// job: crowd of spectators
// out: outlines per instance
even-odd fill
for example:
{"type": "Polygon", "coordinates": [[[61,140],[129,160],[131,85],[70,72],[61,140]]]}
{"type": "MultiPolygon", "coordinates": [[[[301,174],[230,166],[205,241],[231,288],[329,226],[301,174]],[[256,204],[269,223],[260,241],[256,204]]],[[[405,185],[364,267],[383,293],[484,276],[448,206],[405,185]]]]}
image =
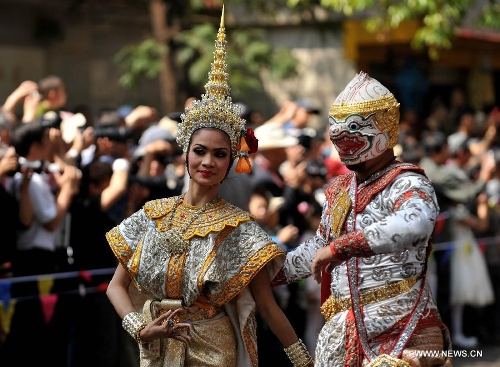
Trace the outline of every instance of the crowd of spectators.
{"type": "MultiPolygon", "coordinates": [[[[69,109],[64,81],[56,76],[48,76],[38,82],[24,81],[5,99],[0,114],[0,197],[3,240],[0,255],[0,277],[13,280],[9,296],[1,298],[2,312],[11,316],[0,320],[0,364],[25,365],[48,361],[54,366],[136,366],[137,347],[125,331],[104,292],[116,263],[104,236],[108,230],[139,209],[148,200],[179,195],[188,187],[183,154],[176,142],[177,125],[180,121],[180,111],[161,116],[155,108],[146,105],[103,108],[93,115],[91,106],[79,105],[69,109]],[[49,273],[53,280],[44,292],[39,284],[49,273]],[[27,338],[34,340],[29,345],[30,352],[26,353],[27,338]]],[[[396,149],[399,159],[421,165],[436,186],[441,213],[434,238],[435,247],[429,271],[438,305],[458,345],[471,348],[483,343],[500,341],[500,244],[498,232],[500,217],[500,139],[497,133],[500,123],[500,108],[493,107],[485,111],[473,111],[463,100],[453,107],[437,102],[423,119],[410,110],[402,113],[400,141],[396,149]],[[466,297],[456,300],[453,293],[464,293],[453,279],[457,268],[475,273],[484,270],[480,288],[486,290],[481,302],[472,302],[466,297]],[[457,225],[469,232],[471,242],[457,247],[457,225]],[[472,263],[456,261],[458,249],[464,254],[475,253],[472,263]]],[[[307,99],[284,102],[278,113],[267,120],[241,103],[242,115],[259,140],[259,150],[252,158],[253,171],[249,175],[230,172],[222,184],[221,193],[226,200],[250,212],[286,252],[314,234],[317,227],[323,203],[323,188],[333,177],[346,172],[329,140],[327,122],[320,128],[309,123],[311,115],[322,115],[322,109],[307,99]]],[[[275,295],[299,335],[314,355],[315,338],[323,323],[319,310],[319,289],[314,282],[304,281],[275,288],[275,295]]],[[[259,353],[267,365],[287,366],[288,361],[274,336],[259,322],[259,353]]],[[[478,301],[478,293],[471,296],[478,301]]]]}

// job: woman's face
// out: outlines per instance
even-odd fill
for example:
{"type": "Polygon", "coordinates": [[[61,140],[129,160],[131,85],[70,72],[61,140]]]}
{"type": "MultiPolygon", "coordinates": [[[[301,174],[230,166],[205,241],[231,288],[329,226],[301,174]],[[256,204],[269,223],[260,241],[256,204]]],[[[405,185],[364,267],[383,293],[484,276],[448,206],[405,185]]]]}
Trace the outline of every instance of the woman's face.
{"type": "Polygon", "coordinates": [[[225,133],[218,129],[202,128],[193,133],[187,157],[187,163],[190,176],[192,180],[201,185],[207,185],[211,186],[220,183],[226,176],[230,167],[231,162],[230,139],[225,133]]]}

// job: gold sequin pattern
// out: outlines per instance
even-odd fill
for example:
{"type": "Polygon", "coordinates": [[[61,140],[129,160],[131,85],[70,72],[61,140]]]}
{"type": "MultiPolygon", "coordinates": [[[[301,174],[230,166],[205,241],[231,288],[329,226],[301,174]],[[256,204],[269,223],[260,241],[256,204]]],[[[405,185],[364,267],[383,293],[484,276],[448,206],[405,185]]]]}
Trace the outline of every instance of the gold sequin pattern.
{"type": "Polygon", "coordinates": [[[410,367],[411,365],[407,362],[401,359],[396,358],[392,356],[386,354],[382,354],[378,356],[377,357],[377,358],[369,362],[366,366],[367,367],[410,367]]]}
{"type": "MultiPolygon", "coordinates": [[[[134,252],[132,250],[128,245],[125,240],[118,227],[114,227],[104,235],[106,238],[110,247],[119,261],[131,276],[132,279],[137,288],[140,290],[142,289],[136,281],[136,277],[138,270],[139,264],[139,260],[138,255],[134,256],[134,252]],[[128,261],[132,258],[130,265],[128,265],[128,261]]],[[[137,246],[139,246],[139,251],[136,253],[140,254],[140,250],[141,243],[137,246]]]]}
{"type": "Polygon", "coordinates": [[[330,212],[332,224],[332,231],[338,238],[342,231],[342,227],[344,223],[352,203],[349,195],[346,190],[340,190],[333,203],[330,208],[330,212]]]}
{"type": "Polygon", "coordinates": [[[270,244],[269,246],[263,247],[253,254],[243,266],[240,271],[235,274],[227,283],[223,285],[226,291],[216,293],[210,296],[209,298],[212,304],[217,305],[222,305],[228,302],[240,292],[253,278],[261,268],[274,258],[283,254],[283,252],[279,246],[275,244],[270,244]]]}
{"type": "MultiPolygon", "coordinates": [[[[222,230],[227,226],[235,227],[242,222],[253,220],[253,218],[250,214],[235,206],[227,204],[225,200],[221,199],[207,208],[192,224],[182,235],[187,240],[195,236],[205,237],[211,232],[218,232],[222,230]]],[[[177,197],[154,200],[149,202],[144,205],[144,211],[149,218],[156,220],[158,231],[163,232],[169,229],[169,224],[170,216],[166,216],[173,208],[177,197]]],[[[193,206],[181,201],[172,218],[172,228],[182,228],[184,224],[190,220],[193,215],[198,211],[199,207],[193,206]]]]}
{"type": "MultiPolygon", "coordinates": [[[[400,294],[410,291],[420,278],[414,277],[365,291],[360,293],[360,306],[364,306],[370,304],[392,298],[400,294]]],[[[327,322],[330,321],[333,316],[338,313],[350,309],[352,306],[352,302],[350,297],[339,299],[335,298],[332,294],[323,304],[320,309],[321,312],[327,322]]]]}
{"type": "Polygon", "coordinates": [[[165,282],[166,292],[167,298],[182,298],[182,275],[186,258],[186,253],[183,254],[173,255],[170,257],[168,265],[166,278],[169,280],[165,282]]]}
{"type": "Polygon", "coordinates": [[[257,329],[255,314],[255,307],[251,312],[248,318],[243,330],[242,335],[251,363],[253,367],[258,367],[258,352],[256,342],[257,338],[256,333],[256,327],[257,329]]]}

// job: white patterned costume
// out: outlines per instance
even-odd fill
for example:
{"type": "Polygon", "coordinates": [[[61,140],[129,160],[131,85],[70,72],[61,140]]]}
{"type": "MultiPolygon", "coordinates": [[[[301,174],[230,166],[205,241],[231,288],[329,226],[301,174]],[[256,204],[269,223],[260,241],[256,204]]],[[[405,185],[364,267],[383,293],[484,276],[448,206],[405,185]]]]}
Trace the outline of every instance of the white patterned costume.
{"type": "Polygon", "coordinates": [[[395,160],[391,153],[399,133],[399,104],[385,86],[361,72],[347,86],[330,108],[330,137],[343,163],[361,172],[367,163],[384,162],[384,166],[360,182],[354,171],[334,178],[326,189],[321,222],[315,236],[288,254],[283,269],[273,281],[273,285],[294,282],[311,275],[311,266],[319,249],[324,254],[324,247],[329,246],[332,258],[341,262],[329,275],[323,266],[322,281],[322,311],[326,322],[319,335],[315,355],[315,366],[329,367],[340,366],[446,366],[451,362],[444,356],[421,358],[415,350],[435,350],[439,352],[447,348],[448,332],[441,320],[425,278],[427,259],[432,243],[431,239],[439,209],[433,186],[420,167],[395,160]]]}

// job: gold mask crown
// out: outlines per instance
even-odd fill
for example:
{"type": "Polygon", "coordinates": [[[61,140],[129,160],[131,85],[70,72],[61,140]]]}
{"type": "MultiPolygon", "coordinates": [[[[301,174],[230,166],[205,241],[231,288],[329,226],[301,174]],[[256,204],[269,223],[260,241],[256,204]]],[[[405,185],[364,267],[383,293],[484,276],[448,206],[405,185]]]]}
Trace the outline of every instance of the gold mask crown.
{"type": "Polygon", "coordinates": [[[222,130],[229,136],[231,143],[231,153],[233,158],[237,158],[239,151],[240,137],[244,134],[245,122],[241,117],[241,109],[237,104],[233,104],[230,95],[230,87],[228,83],[229,76],[226,63],[227,55],[226,48],[227,44],[224,23],[224,8],[223,6],[220,25],[215,43],[214,61],[211,65],[211,69],[208,75],[208,81],[205,86],[206,93],[202,95],[201,100],[195,100],[191,107],[187,107],[181,117],[181,123],[179,127],[176,140],[182,146],[184,153],[187,153],[191,137],[194,132],[201,128],[214,128],[222,130]]]}

